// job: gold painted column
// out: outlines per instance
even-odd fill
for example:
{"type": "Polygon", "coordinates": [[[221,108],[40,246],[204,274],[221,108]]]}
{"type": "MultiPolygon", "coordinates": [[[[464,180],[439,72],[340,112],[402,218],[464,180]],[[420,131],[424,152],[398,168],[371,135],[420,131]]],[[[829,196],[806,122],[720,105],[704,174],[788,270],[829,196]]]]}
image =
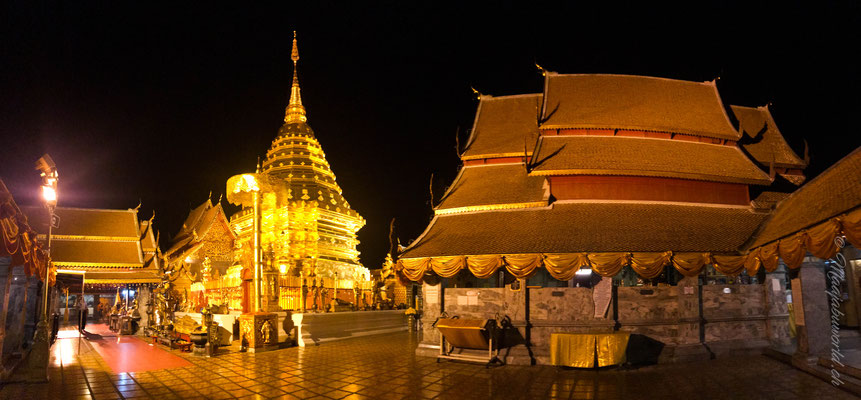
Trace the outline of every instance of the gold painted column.
{"type": "Polygon", "coordinates": [[[227,183],[227,199],[233,204],[253,207],[253,232],[254,304],[254,311],[242,314],[240,318],[240,339],[244,348],[251,352],[256,352],[278,349],[278,314],[261,311],[262,279],[261,221],[261,189],[269,189],[266,176],[260,173],[236,175],[230,178],[227,183]]]}

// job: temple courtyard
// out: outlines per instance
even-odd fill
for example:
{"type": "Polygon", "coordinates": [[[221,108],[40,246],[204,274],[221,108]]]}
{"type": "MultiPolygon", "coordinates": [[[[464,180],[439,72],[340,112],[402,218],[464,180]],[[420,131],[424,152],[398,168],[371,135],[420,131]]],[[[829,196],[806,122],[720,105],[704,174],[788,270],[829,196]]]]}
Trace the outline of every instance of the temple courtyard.
{"type": "Polygon", "coordinates": [[[256,354],[233,352],[208,358],[150,345],[138,337],[93,337],[80,340],[75,331],[64,331],[52,348],[49,384],[6,384],[0,388],[0,398],[5,399],[197,399],[259,398],[300,399],[544,399],[767,399],[843,399],[856,397],[814,377],[766,356],[731,357],[699,362],[650,366],[637,369],[560,369],[549,366],[497,366],[486,369],[483,365],[458,362],[438,362],[433,358],[416,356],[414,349],[419,341],[415,334],[405,332],[332,342],[320,346],[296,347],[256,354]]]}

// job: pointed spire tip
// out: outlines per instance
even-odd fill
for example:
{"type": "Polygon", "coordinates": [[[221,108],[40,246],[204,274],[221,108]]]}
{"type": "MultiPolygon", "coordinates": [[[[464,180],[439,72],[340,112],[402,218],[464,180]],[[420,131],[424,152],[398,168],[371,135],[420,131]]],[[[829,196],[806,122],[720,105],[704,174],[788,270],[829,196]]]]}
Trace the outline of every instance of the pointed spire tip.
{"type": "Polygon", "coordinates": [[[307,118],[304,106],[302,105],[299,82],[298,79],[298,68],[297,63],[299,59],[298,47],[296,35],[296,31],[294,29],[294,36],[292,44],[291,58],[293,62],[293,76],[290,99],[285,114],[285,123],[299,123],[306,122],[307,118]]]}

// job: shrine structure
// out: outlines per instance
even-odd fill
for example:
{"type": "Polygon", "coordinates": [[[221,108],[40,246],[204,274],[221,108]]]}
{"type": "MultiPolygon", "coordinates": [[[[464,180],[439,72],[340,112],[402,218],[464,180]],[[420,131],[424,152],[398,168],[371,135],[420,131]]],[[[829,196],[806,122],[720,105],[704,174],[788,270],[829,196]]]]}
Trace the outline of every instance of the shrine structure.
{"type": "Polygon", "coordinates": [[[439,316],[510,321],[505,361],[516,363],[551,363],[558,348],[551,339],[560,333],[637,333],[666,344],[662,360],[687,360],[790,343],[790,327],[786,296],[787,274],[802,264],[806,249],[822,259],[835,255],[829,244],[839,232],[859,229],[859,200],[824,217],[830,218],[855,209],[855,213],[804,237],[772,235],[768,241],[755,240],[777,205],[791,195],[777,190],[776,180],[785,179],[799,186],[807,163],[786,144],[767,107],[725,107],[714,82],[695,82],[638,76],[591,74],[560,74],[544,70],[543,93],[494,97],[481,93],[472,133],[461,155],[462,168],[440,201],[426,230],[400,254],[396,270],[403,278],[422,282],[424,335],[418,354],[440,355],[440,332],[432,326],[439,316]]]}
{"type": "Polygon", "coordinates": [[[353,325],[352,335],[390,330],[405,330],[403,311],[392,311],[390,317],[379,313],[373,318],[351,316],[311,315],[315,312],[368,310],[374,300],[372,274],[359,261],[357,231],[365,225],[365,219],[351,208],[342,191],[308,120],[302,100],[298,77],[298,45],[294,35],[292,50],[293,74],[290,96],[283,123],[265,156],[254,172],[231,177],[226,184],[226,200],[243,208],[228,218],[219,202],[206,201],[191,212],[166,253],[168,279],[180,305],[176,317],[201,319],[200,311],[213,310],[215,320],[236,339],[246,342],[249,351],[261,350],[283,340],[296,328],[300,346],[310,338],[309,330],[318,329],[314,335],[315,340],[327,340],[326,335],[344,337],[340,324],[353,325]],[[233,325],[234,320],[240,320],[239,328],[233,325]],[[324,333],[320,330],[339,330],[324,333]]]}

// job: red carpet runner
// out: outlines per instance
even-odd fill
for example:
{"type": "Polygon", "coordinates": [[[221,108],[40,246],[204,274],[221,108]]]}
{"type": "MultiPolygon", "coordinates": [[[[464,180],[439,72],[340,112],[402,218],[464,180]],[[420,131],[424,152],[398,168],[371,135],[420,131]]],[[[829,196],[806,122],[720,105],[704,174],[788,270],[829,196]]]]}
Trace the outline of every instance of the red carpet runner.
{"type": "MultiPolygon", "coordinates": [[[[192,364],[183,358],[174,354],[158,345],[151,345],[140,338],[132,336],[119,336],[117,337],[104,337],[100,340],[90,340],[90,343],[103,359],[108,366],[116,373],[127,372],[139,372],[152,370],[183,367],[192,364]]],[[[92,327],[88,326],[86,330],[92,333],[91,329],[101,331],[97,325],[92,327]]]]}

